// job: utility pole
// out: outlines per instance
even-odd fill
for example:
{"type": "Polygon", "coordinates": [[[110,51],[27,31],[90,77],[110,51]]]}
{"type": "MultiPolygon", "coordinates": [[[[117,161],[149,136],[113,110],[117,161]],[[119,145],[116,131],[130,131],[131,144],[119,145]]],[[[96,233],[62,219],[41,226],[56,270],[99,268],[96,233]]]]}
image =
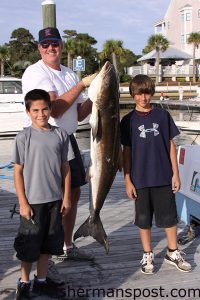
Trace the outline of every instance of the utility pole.
{"type": "Polygon", "coordinates": [[[50,27],[56,27],[56,5],[54,0],[44,0],[42,3],[43,21],[43,28],[50,27]]]}

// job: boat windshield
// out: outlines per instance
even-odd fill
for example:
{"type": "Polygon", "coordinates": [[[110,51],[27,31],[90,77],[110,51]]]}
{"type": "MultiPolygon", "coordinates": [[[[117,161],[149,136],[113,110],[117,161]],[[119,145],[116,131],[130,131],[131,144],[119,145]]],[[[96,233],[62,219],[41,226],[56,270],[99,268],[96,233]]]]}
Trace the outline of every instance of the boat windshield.
{"type": "Polygon", "coordinates": [[[0,81],[0,94],[22,94],[22,88],[21,81],[17,81],[11,80],[9,81],[0,81]]]}

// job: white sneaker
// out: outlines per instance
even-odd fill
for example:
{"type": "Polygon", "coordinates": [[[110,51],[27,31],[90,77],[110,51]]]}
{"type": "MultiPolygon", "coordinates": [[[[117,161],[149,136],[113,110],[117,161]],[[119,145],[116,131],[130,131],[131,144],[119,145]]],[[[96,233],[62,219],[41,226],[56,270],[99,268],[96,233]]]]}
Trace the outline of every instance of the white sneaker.
{"type": "Polygon", "coordinates": [[[142,260],[140,261],[141,265],[141,271],[144,275],[145,274],[149,275],[154,274],[154,256],[153,252],[147,252],[149,253],[144,253],[143,256],[142,260]]]}
{"type": "Polygon", "coordinates": [[[184,252],[177,249],[176,251],[170,252],[168,251],[165,257],[165,262],[166,262],[172,265],[176,266],[177,269],[183,272],[190,272],[192,268],[190,264],[183,258],[183,254],[184,256],[185,254],[184,252]]]}

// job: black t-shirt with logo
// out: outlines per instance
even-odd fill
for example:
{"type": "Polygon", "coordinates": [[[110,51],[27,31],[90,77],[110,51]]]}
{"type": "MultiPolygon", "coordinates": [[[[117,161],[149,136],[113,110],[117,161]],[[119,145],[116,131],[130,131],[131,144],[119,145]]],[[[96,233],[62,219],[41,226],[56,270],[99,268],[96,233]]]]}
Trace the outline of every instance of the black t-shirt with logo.
{"type": "Polygon", "coordinates": [[[162,186],[171,184],[172,174],[172,169],[170,157],[170,142],[175,136],[179,134],[179,131],[169,113],[163,109],[154,107],[152,110],[147,113],[142,113],[138,111],[134,110],[124,116],[121,122],[121,141],[122,145],[131,147],[132,153],[132,159],[131,178],[134,184],[137,189],[148,187],[162,186]]]}

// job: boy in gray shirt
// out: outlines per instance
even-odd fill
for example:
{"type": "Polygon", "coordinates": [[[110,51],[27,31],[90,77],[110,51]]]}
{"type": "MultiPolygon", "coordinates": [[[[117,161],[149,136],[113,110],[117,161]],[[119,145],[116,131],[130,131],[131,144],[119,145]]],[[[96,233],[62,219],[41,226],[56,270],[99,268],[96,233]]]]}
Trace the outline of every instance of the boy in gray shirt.
{"type": "Polygon", "coordinates": [[[31,268],[33,262],[37,262],[37,274],[34,279],[33,290],[33,295],[47,295],[57,298],[65,297],[65,289],[61,286],[57,285],[47,278],[48,259],[50,255],[59,255],[63,254],[64,233],[62,225],[62,216],[66,215],[70,208],[70,170],[68,161],[73,159],[73,153],[70,147],[69,140],[67,132],[48,123],[51,111],[51,103],[49,95],[45,90],[36,89],[26,93],[25,100],[26,111],[32,121],[32,126],[25,129],[16,136],[13,160],[14,162],[14,182],[19,201],[20,221],[20,225],[17,237],[15,238],[14,247],[17,253],[16,256],[21,262],[21,277],[18,281],[16,296],[17,300],[29,297],[30,283],[29,277],[31,268]]]}

